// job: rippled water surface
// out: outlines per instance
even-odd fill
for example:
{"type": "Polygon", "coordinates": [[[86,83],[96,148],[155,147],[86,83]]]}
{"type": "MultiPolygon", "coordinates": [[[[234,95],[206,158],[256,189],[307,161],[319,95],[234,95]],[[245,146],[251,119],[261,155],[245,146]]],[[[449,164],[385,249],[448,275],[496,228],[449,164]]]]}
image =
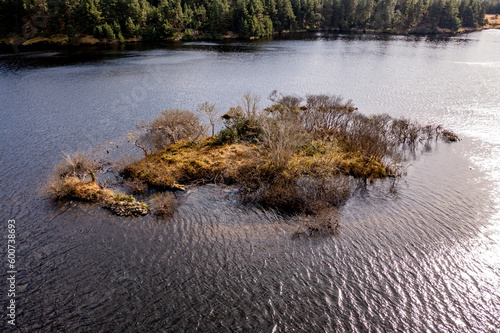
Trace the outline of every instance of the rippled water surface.
{"type": "MultiPolygon", "coordinates": [[[[17,266],[17,330],[25,332],[234,332],[396,332],[499,332],[500,320],[500,30],[489,30],[441,40],[412,37],[342,36],[316,35],[306,39],[251,42],[191,43],[153,48],[132,48],[0,56],[0,165],[2,237],[5,243],[7,219],[16,219],[19,251],[17,266]],[[340,233],[333,237],[292,238],[298,221],[274,212],[240,204],[231,189],[208,186],[190,189],[180,197],[180,208],[171,222],[151,218],[119,218],[100,208],[86,205],[55,205],[40,192],[63,152],[90,152],[107,157],[129,152],[125,137],[139,119],[152,119],[165,108],[194,108],[200,101],[211,100],[222,110],[234,105],[243,93],[250,90],[264,97],[275,89],[288,94],[329,93],[351,98],[361,112],[407,116],[425,123],[438,123],[454,130],[463,140],[457,144],[435,143],[430,150],[417,150],[407,175],[392,192],[385,182],[357,190],[339,213],[340,233]]],[[[5,330],[6,268],[1,264],[2,320],[0,327],[5,330]]],[[[6,251],[2,249],[2,264],[7,261],[6,251]]]]}

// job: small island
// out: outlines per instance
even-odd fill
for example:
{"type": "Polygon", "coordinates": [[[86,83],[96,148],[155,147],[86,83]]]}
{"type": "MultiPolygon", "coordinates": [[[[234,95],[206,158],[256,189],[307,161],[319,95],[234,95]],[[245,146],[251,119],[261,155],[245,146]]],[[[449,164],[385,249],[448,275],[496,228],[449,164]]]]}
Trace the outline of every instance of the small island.
{"type": "MultiPolygon", "coordinates": [[[[242,202],[273,208],[285,213],[318,216],[328,210],[342,205],[352,193],[354,181],[364,183],[385,178],[397,179],[403,175],[406,167],[403,153],[439,139],[449,142],[460,140],[454,133],[434,125],[421,125],[417,122],[406,118],[394,118],[386,114],[367,116],[360,113],[351,101],[338,96],[322,95],[309,95],[304,97],[280,95],[275,90],[269,97],[273,104],[266,108],[259,108],[260,97],[246,93],[237,105],[221,116],[213,104],[206,102],[199,105],[196,113],[186,110],[164,110],[155,120],[140,123],[136,132],[129,134],[129,140],[144,152],[144,158],[123,167],[119,172],[125,184],[135,193],[152,193],[151,205],[138,201],[132,196],[112,191],[99,183],[96,175],[98,168],[82,155],[69,156],[56,168],[49,191],[56,200],[73,200],[91,202],[102,202],[104,206],[120,216],[146,215],[151,209],[160,216],[170,217],[175,213],[176,200],[172,193],[185,190],[186,186],[202,185],[210,183],[235,186],[242,202]],[[223,121],[223,128],[215,134],[216,124],[223,121]],[[199,115],[204,115],[210,126],[205,126],[199,115]],[[205,136],[209,129],[211,135],[205,136]]],[[[329,229],[336,229],[330,224],[326,224],[329,229]]]]}

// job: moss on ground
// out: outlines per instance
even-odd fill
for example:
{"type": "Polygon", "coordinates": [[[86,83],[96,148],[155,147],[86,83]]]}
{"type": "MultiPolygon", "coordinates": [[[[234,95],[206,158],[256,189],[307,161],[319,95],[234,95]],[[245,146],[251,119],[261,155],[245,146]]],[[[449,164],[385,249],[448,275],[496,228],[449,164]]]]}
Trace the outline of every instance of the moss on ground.
{"type": "Polygon", "coordinates": [[[194,184],[201,184],[220,181],[232,183],[239,168],[251,162],[261,154],[256,145],[240,143],[221,145],[217,143],[217,139],[210,137],[194,141],[182,140],[157,153],[151,154],[140,161],[125,167],[124,172],[126,177],[138,179],[153,188],[166,189],[182,189],[181,185],[194,184]]]}

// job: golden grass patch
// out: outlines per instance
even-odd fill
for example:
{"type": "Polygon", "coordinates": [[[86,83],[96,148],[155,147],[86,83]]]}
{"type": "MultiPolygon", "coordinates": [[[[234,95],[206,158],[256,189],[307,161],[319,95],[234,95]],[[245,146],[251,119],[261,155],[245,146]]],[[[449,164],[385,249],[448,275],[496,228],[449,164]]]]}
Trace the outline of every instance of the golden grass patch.
{"type": "Polygon", "coordinates": [[[50,185],[51,192],[56,199],[69,199],[87,202],[96,202],[101,200],[105,200],[113,195],[113,192],[108,189],[105,189],[101,187],[96,183],[92,181],[85,181],[75,177],[68,177],[52,182],[50,185]]]}
{"type": "Polygon", "coordinates": [[[500,28],[500,15],[496,14],[486,14],[485,17],[488,21],[488,24],[484,27],[487,28],[500,28]]]}
{"type": "Polygon", "coordinates": [[[142,160],[126,167],[123,173],[128,177],[138,179],[155,188],[177,189],[180,184],[205,183],[221,181],[229,181],[234,178],[237,168],[250,161],[259,154],[255,145],[237,143],[225,145],[218,145],[215,138],[205,138],[197,141],[180,141],[166,148],[160,152],[151,154],[142,160]]]}

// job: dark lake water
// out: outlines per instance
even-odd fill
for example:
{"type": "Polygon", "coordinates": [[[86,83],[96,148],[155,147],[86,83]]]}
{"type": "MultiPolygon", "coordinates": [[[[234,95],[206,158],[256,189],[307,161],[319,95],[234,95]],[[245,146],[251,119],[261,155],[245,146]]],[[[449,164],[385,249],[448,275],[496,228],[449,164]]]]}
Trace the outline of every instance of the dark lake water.
{"type": "Polygon", "coordinates": [[[17,332],[468,332],[499,332],[500,322],[500,30],[489,30],[445,39],[402,37],[314,35],[298,40],[211,43],[195,42],[154,48],[129,46],[121,49],[89,49],[84,51],[44,52],[0,56],[0,215],[2,219],[1,328],[6,329],[7,219],[17,220],[17,332]],[[457,144],[436,143],[431,150],[416,150],[407,174],[394,192],[383,182],[356,191],[339,212],[340,230],[336,237],[292,238],[298,221],[274,212],[240,204],[230,189],[210,186],[189,189],[180,199],[180,207],[172,221],[150,218],[118,218],[100,207],[85,205],[55,205],[41,193],[47,179],[64,152],[89,152],[102,157],[136,152],[125,140],[139,119],[151,120],[165,108],[193,108],[205,100],[214,102],[221,111],[235,105],[244,92],[250,91],[262,96],[262,107],[268,103],[266,97],[273,89],[290,94],[329,93],[351,98],[363,114],[386,113],[450,127],[463,139],[457,144]]]}

